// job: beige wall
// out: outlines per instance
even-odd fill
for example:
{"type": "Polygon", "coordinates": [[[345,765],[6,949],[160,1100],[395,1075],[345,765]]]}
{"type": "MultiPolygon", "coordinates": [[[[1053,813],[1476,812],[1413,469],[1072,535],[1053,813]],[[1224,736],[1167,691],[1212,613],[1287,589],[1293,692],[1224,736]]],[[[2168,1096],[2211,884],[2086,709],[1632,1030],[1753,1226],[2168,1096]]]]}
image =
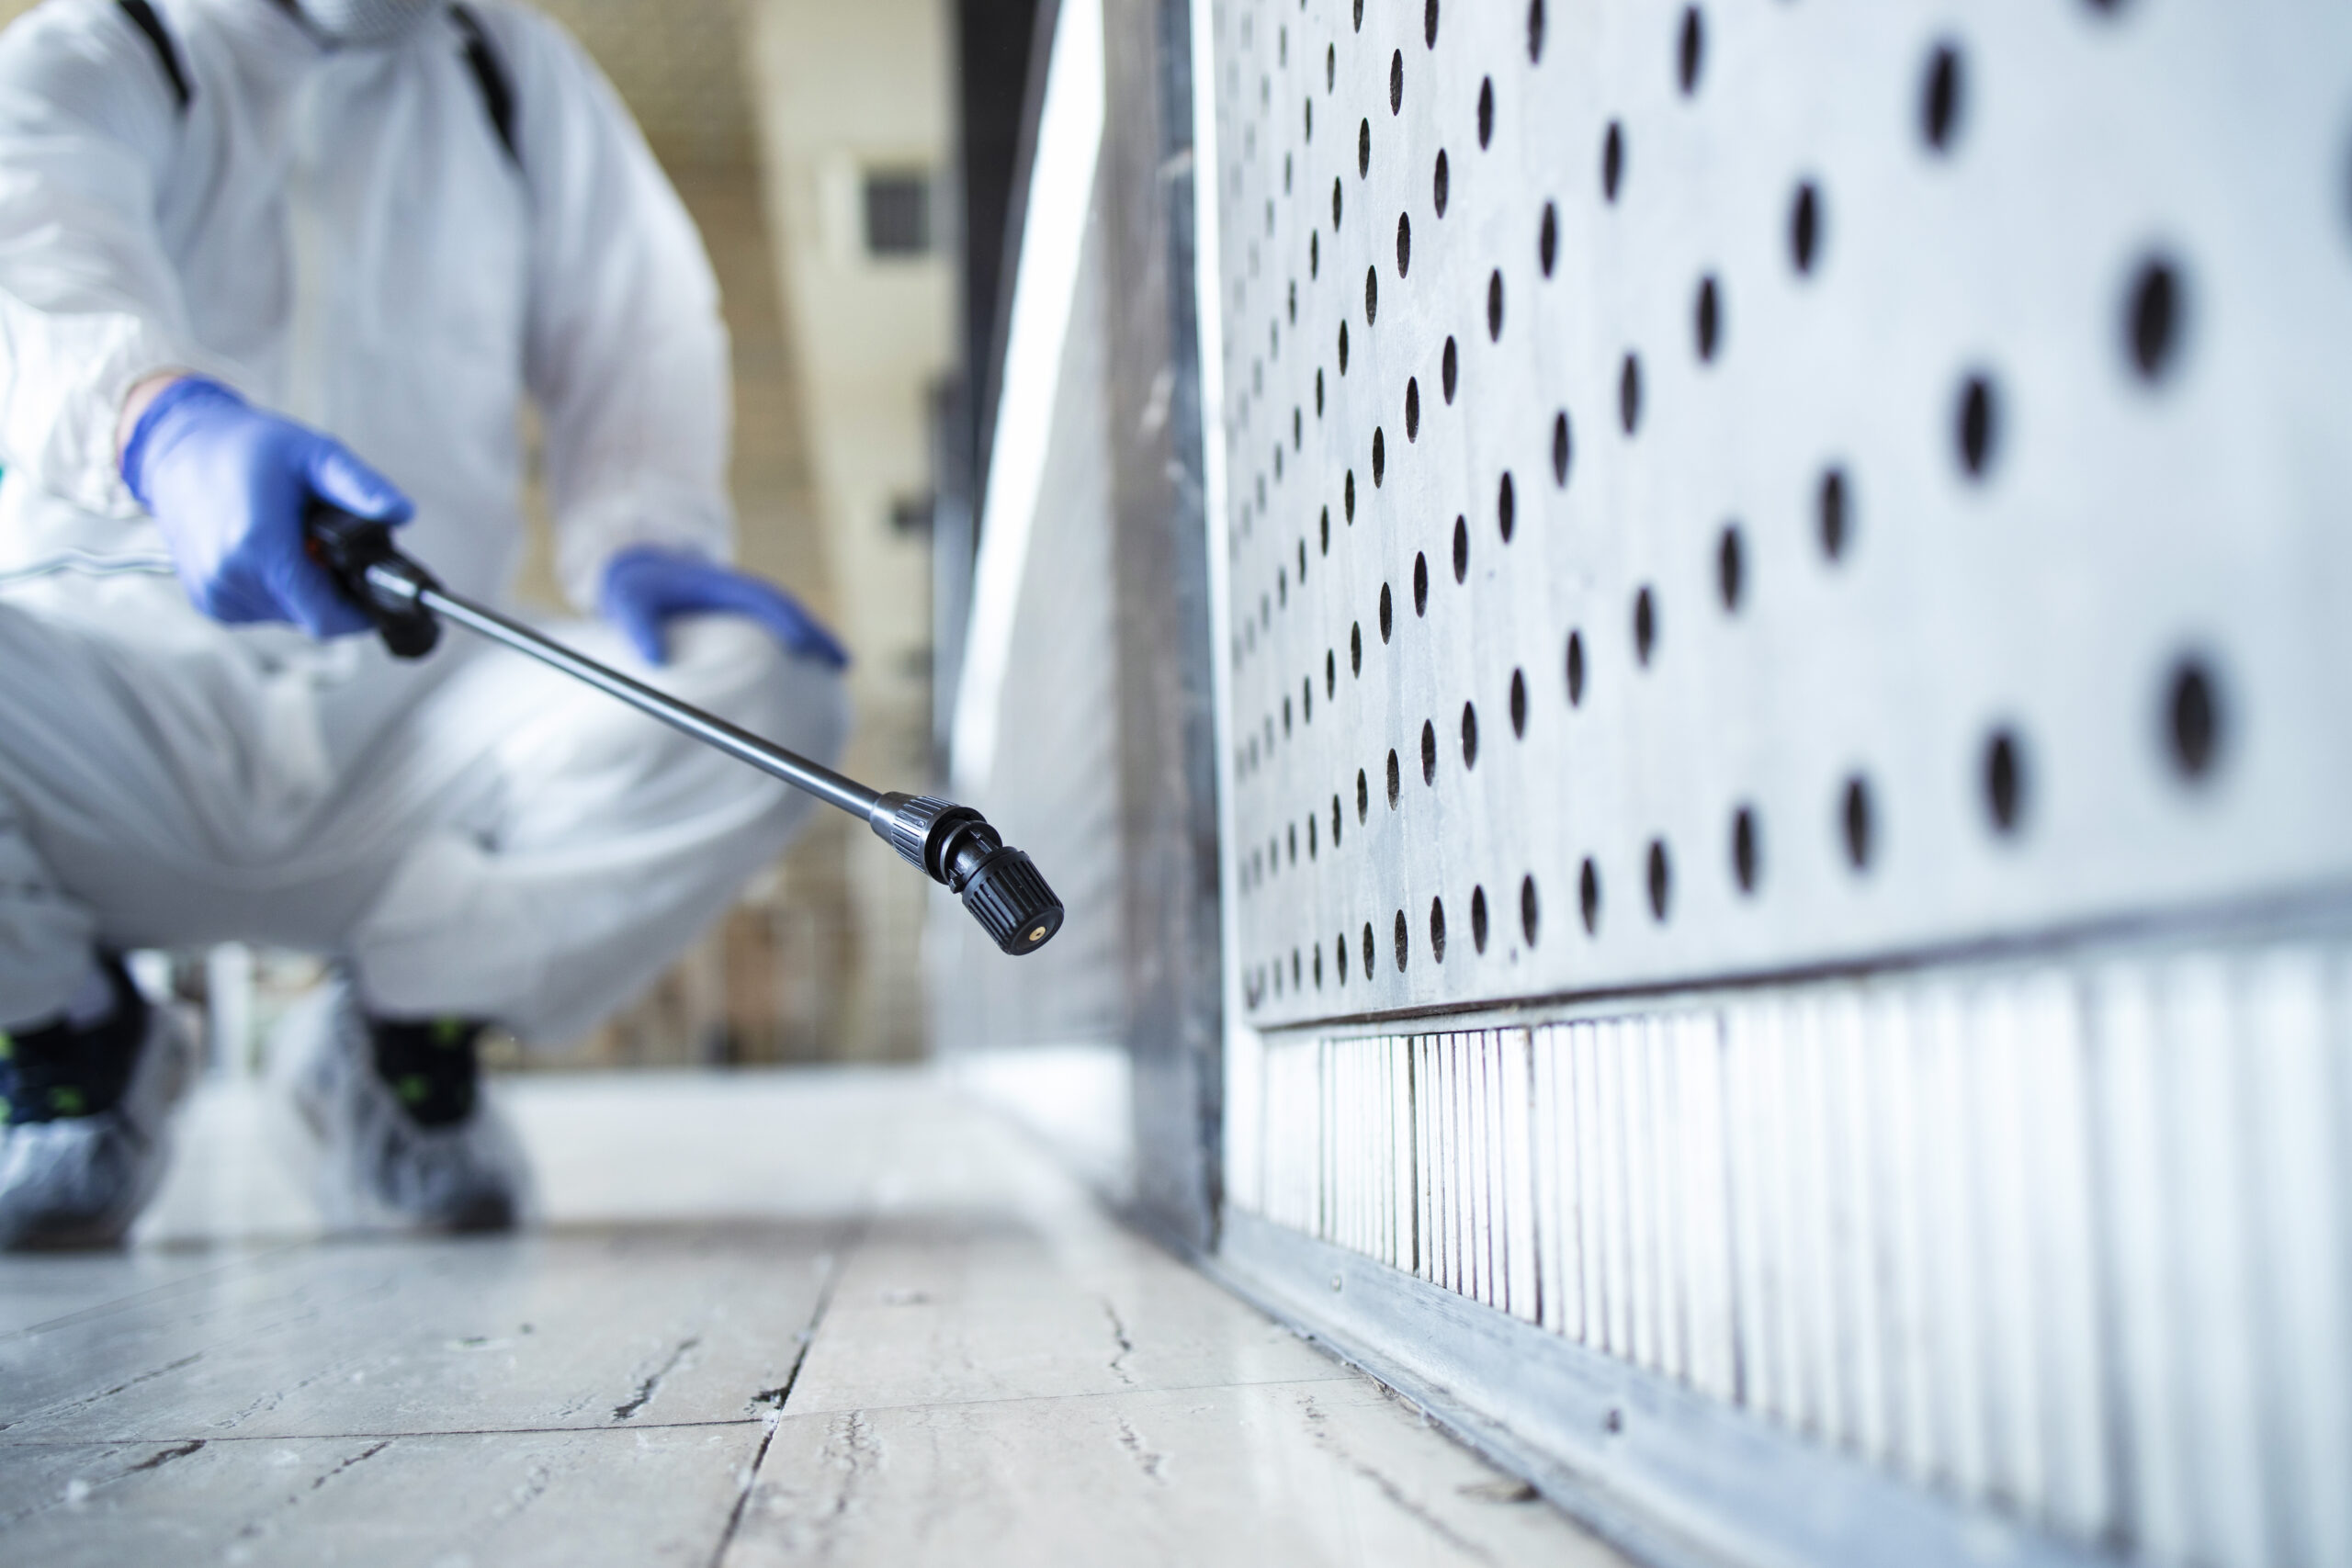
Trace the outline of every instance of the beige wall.
{"type": "MultiPolygon", "coordinates": [[[[928,536],[893,530],[891,506],[928,489],[928,390],[946,368],[953,337],[954,288],[944,248],[926,258],[878,260],[864,254],[860,180],[865,169],[918,169],[944,180],[950,162],[944,10],[934,0],[747,0],[748,52],[763,175],[790,336],[797,351],[817,506],[835,573],[841,624],[859,659],[851,679],[859,723],[849,770],[880,787],[920,789],[930,784],[930,562],[928,536]]],[[[926,885],[869,834],[849,845],[848,874],[863,943],[852,1027],[869,1048],[896,1056],[919,1051],[923,1031],[918,962],[926,885]]],[[[944,226],[944,203],[935,202],[934,234],[944,226]]]]}
{"type": "MultiPolygon", "coordinates": [[[[942,12],[933,0],[886,0],[847,6],[800,0],[555,0],[544,7],[571,28],[613,77],[705,231],[734,344],[738,417],[733,482],[744,564],[784,581],[831,619],[856,655],[850,679],[857,721],[846,770],[881,787],[921,789],[929,783],[929,538],[893,528],[892,509],[929,488],[927,389],[944,370],[953,332],[953,282],[944,257],[878,260],[865,255],[860,181],[867,168],[945,175],[949,159],[942,12]]],[[[744,906],[646,1000],[590,1044],[589,1060],[667,1060],[700,1052],[722,1025],[741,1054],[755,1058],[904,1059],[924,1050],[919,963],[924,886],[876,840],[837,813],[822,812],[779,869],[755,885],[744,906]]]]}

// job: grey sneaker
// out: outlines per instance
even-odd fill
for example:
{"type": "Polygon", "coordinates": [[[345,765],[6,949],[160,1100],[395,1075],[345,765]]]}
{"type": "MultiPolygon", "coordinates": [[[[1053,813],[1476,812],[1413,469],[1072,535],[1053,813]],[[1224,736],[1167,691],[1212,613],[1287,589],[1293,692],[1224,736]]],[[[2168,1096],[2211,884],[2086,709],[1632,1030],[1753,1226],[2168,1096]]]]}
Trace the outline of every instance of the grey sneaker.
{"type": "Polygon", "coordinates": [[[117,999],[111,1014],[82,1029],[61,1022],[0,1038],[0,1100],[6,1100],[8,1123],[0,1150],[0,1247],[14,1249],[109,1247],[119,1243],[154,1194],[169,1164],[172,1115],[194,1077],[198,1049],[192,1034],[170,1010],[149,1004],[111,956],[101,960],[117,999]]]}
{"type": "Polygon", "coordinates": [[[315,1145],[314,1185],[330,1224],[345,1229],[419,1228],[460,1232],[511,1229],[521,1219],[529,1201],[528,1164],[509,1123],[478,1089],[473,1049],[480,1026],[456,1021],[414,1024],[372,1021],[362,1012],[348,977],[339,974],[289,1011],[272,1036],[270,1058],[315,1145]]]}

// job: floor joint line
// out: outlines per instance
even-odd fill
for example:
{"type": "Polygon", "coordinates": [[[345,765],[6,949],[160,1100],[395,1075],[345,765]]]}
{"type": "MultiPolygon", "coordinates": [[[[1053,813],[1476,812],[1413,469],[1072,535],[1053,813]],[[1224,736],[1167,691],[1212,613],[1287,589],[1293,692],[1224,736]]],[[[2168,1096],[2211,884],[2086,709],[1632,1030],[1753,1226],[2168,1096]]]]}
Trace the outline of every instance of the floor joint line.
{"type": "Polygon", "coordinates": [[[710,1568],[719,1568],[736,1536],[770,1448],[831,1304],[838,1282],[870,1226],[862,1219],[842,1242],[839,1265],[828,1271],[820,1288],[798,1349],[784,1384],[777,1390],[775,1409],[764,1418],[765,1427],[710,1560],[710,1568]]]}

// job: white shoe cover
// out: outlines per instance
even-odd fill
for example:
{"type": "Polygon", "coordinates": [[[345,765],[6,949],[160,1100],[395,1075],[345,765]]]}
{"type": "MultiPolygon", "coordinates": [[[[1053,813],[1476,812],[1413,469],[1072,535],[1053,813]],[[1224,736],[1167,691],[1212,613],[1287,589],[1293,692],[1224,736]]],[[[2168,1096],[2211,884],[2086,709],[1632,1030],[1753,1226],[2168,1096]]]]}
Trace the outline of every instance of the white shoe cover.
{"type": "Polygon", "coordinates": [[[430,1229],[458,1232],[510,1229],[523,1219],[531,1197],[528,1166],[519,1141],[482,1086],[471,1116],[446,1126],[424,1127],[413,1121],[375,1071],[368,1028],[347,978],[336,975],[287,1014],[272,1034],[269,1055],[272,1077],[285,1086],[315,1146],[314,1188],[329,1224],[343,1230],[430,1229]]]}
{"type": "Polygon", "coordinates": [[[0,1247],[7,1249],[97,1247],[117,1245],[153,1196],[170,1163],[172,1114],[189,1089],[197,1066],[197,1043],[191,1032],[168,1007],[150,1005],[146,1030],[128,1084],[117,1104],[97,1114],[9,1125],[0,1145],[0,1247]]]}

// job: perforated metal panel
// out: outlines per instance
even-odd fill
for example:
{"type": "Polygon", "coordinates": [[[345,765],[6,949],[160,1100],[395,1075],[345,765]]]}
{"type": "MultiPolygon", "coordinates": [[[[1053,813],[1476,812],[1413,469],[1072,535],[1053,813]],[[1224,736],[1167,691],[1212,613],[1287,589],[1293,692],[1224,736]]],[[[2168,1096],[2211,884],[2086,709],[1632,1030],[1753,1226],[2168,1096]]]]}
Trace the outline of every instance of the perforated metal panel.
{"type": "Polygon", "coordinates": [[[1962,7],[1868,0],[1724,4],[1258,4],[1223,6],[1216,36],[1235,840],[1227,846],[1250,1018],[1257,1024],[1835,964],[2342,884],[2352,864],[2352,737],[2339,693],[2352,660],[2351,444],[2352,10],[2321,4],[2054,0],[1962,7]]]}

